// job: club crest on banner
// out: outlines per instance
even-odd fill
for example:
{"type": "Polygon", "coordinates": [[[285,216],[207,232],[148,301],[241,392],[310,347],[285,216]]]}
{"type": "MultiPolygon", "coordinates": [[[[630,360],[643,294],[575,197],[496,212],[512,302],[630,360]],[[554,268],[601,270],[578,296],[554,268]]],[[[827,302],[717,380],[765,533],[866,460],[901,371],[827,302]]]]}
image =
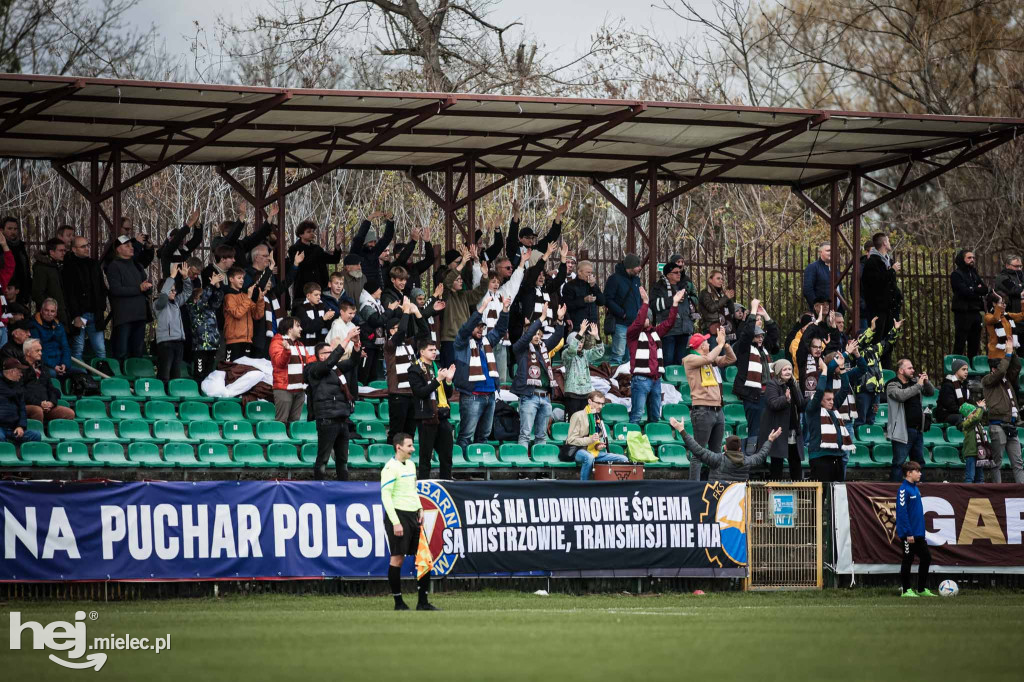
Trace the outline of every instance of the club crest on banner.
{"type": "Polygon", "coordinates": [[[890,543],[895,542],[896,532],[896,500],[892,497],[869,497],[875,517],[885,532],[890,543]]]}
{"type": "MultiPolygon", "coordinates": [[[[722,551],[728,559],[739,565],[747,565],[747,546],[745,505],[746,483],[733,483],[726,486],[721,483],[708,483],[705,488],[702,498],[706,506],[700,516],[701,522],[707,522],[713,500],[717,499],[713,520],[718,524],[722,551]]],[[[709,550],[705,550],[709,559],[721,566],[721,561],[709,550]]]]}
{"type": "Polygon", "coordinates": [[[452,497],[439,481],[426,480],[417,482],[417,488],[423,509],[423,532],[430,548],[434,564],[432,575],[441,576],[450,573],[458,557],[455,553],[444,554],[444,533],[446,529],[461,528],[462,524],[457,507],[452,497]]]}

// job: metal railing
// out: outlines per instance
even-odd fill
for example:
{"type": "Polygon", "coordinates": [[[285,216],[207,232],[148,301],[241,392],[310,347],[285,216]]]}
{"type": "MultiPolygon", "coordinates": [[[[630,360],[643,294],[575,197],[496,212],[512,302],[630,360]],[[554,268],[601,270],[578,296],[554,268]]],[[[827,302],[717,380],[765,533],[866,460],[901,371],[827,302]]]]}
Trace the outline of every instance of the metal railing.
{"type": "Polygon", "coordinates": [[[747,529],[749,574],[745,586],[748,590],[820,589],[823,585],[822,484],[815,482],[749,482],[748,486],[747,505],[747,529]]]}

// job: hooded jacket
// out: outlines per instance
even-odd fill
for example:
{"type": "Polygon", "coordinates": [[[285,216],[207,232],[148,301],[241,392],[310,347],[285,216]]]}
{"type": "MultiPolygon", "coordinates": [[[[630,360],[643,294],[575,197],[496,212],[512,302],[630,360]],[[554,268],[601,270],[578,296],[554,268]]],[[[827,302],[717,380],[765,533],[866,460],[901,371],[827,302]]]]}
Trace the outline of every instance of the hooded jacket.
{"type": "Polygon", "coordinates": [[[596,363],[604,354],[604,344],[599,339],[591,348],[586,348],[586,340],[581,338],[579,334],[574,332],[568,336],[561,356],[563,367],[565,371],[564,392],[575,395],[583,396],[594,390],[590,369],[590,365],[596,363]]]}
{"type": "Polygon", "coordinates": [[[185,305],[192,329],[192,342],[196,351],[205,352],[217,350],[221,339],[221,332],[216,313],[222,306],[226,284],[219,286],[210,286],[203,288],[197,300],[190,298],[185,305]]]}
{"type": "MultiPolygon", "coordinates": [[[[444,288],[443,299],[446,304],[443,314],[440,338],[440,342],[453,342],[460,328],[469,319],[472,307],[486,295],[489,283],[486,278],[482,278],[481,282],[476,288],[470,289],[472,281],[472,260],[462,268],[463,289],[459,291],[453,291],[453,283],[461,274],[448,269],[444,277],[444,288]]],[[[503,335],[508,327],[507,321],[503,335]]],[[[456,388],[459,383],[456,377],[456,388]]],[[[491,345],[497,346],[496,342],[491,345]]]]}
{"type": "Polygon", "coordinates": [[[628,275],[623,261],[615,264],[614,273],[607,279],[605,287],[605,298],[606,306],[616,325],[628,327],[636,318],[643,303],[639,291],[641,283],[640,277],[628,275]]]}
{"type": "MultiPolygon", "coordinates": [[[[529,385],[527,379],[527,371],[530,353],[529,348],[533,335],[543,327],[541,321],[537,320],[532,323],[522,334],[512,346],[516,361],[516,370],[510,391],[521,398],[533,396],[537,387],[529,385]]],[[[554,349],[563,338],[564,330],[564,325],[553,322],[554,332],[542,339],[545,348],[549,350],[554,349]]],[[[552,391],[554,387],[548,386],[546,390],[552,391]]]]}
{"type": "Polygon", "coordinates": [[[52,259],[48,254],[40,252],[36,254],[33,272],[32,299],[37,310],[41,309],[43,301],[47,298],[52,298],[56,300],[58,307],[57,319],[67,328],[69,321],[62,279],[62,272],[63,264],[52,259]]]}
{"type": "Polygon", "coordinates": [[[56,319],[49,323],[42,320],[41,313],[37,313],[31,320],[31,336],[40,340],[42,347],[42,359],[44,364],[53,368],[63,365],[67,368],[71,368],[71,355],[68,340],[64,326],[56,319]]]}
{"type": "Polygon", "coordinates": [[[738,451],[726,451],[722,453],[716,453],[700,445],[690,434],[683,430],[681,436],[690,455],[707,464],[709,469],[708,481],[749,481],[750,470],[755,467],[763,465],[771,450],[772,442],[766,440],[755,455],[747,455],[738,451]]]}
{"type": "Polygon", "coordinates": [[[969,250],[960,250],[955,257],[955,269],[950,275],[952,294],[951,310],[955,312],[981,312],[984,308],[984,298],[988,291],[988,287],[982,280],[975,266],[966,264],[963,258],[969,250]]]}
{"type": "Polygon", "coordinates": [[[975,427],[981,425],[983,432],[986,414],[985,408],[968,403],[964,403],[960,408],[959,412],[963,419],[958,428],[964,433],[964,441],[960,450],[961,461],[965,461],[967,457],[978,457],[978,437],[975,427]]]}
{"type": "Polygon", "coordinates": [[[1000,272],[995,281],[995,289],[1003,298],[1006,303],[1009,312],[1021,312],[1022,308],[1021,301],[1021,296],[1024,291],[1024,270],[1013,270],[1006,268],[1000,272]]]}
{"type": "MultiPolygon", "coordinates": [[[[994,421],[1010,423],[1012,416],[1012,406],[1010,397],[1003,383],[1004,378],[1014,378],[1008,381],[1012,389],[1021,368],[1021,362],[1018,355],[1004,356],[992,371],[981,379],[986,406],[990,423],[994,421]]],[[[1017,405],[1019,411],[1021,406],[1017,405]]]]}
{"type": "Polygon", "coordinates": [[[155,335],[157,343],[173,341],[181,341],[185,340],[185,335],[181,312],[181,305],[183,301],[188,301],[192,292],[192,281],[187,277],[183,279],[183,287],[181,293],[176,293],[173,301],[168,297],[175,286],[175,280],[169,277],[166,278],[159,294],[153,303],[156,325],[155,335]]]}

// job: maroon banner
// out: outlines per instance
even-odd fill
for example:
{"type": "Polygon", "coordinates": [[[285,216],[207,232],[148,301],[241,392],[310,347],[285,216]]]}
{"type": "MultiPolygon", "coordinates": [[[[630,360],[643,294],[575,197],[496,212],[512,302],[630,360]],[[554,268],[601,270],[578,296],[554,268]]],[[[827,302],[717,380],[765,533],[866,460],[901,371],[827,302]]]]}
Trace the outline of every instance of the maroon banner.
{"type": "MultiPolygon", "coordinates": [[[[1010,484],[970,484],[924,483],[920,486],[925,516],[926,533],[934,564],[946,566],[966,566],[991,567],[1024,566],[1024,546],[1021,541],[1024,530],[1024,485],[1010,484]]],[[[896,533],[896,496],[899,484],[866,482],[846,484],[849,507],[852,559],[855,564],[899,564],[902,556],[896,533]]]]}

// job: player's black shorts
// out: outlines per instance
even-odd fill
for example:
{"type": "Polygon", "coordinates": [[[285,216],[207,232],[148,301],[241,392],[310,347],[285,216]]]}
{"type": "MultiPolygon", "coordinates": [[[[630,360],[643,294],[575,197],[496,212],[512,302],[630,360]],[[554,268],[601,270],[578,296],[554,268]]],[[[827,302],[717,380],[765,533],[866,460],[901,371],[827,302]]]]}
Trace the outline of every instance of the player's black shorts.
{"type": "Polygon", "coordinates": [[[403,535],[399,537],[394,534],[394,527],[387,515],[383,516],[391,555],[415,555],[418,549],[420,528],[418,521],[418,512],[401,510],[396,510],[400,523],[403,528],[403,535]]]}

